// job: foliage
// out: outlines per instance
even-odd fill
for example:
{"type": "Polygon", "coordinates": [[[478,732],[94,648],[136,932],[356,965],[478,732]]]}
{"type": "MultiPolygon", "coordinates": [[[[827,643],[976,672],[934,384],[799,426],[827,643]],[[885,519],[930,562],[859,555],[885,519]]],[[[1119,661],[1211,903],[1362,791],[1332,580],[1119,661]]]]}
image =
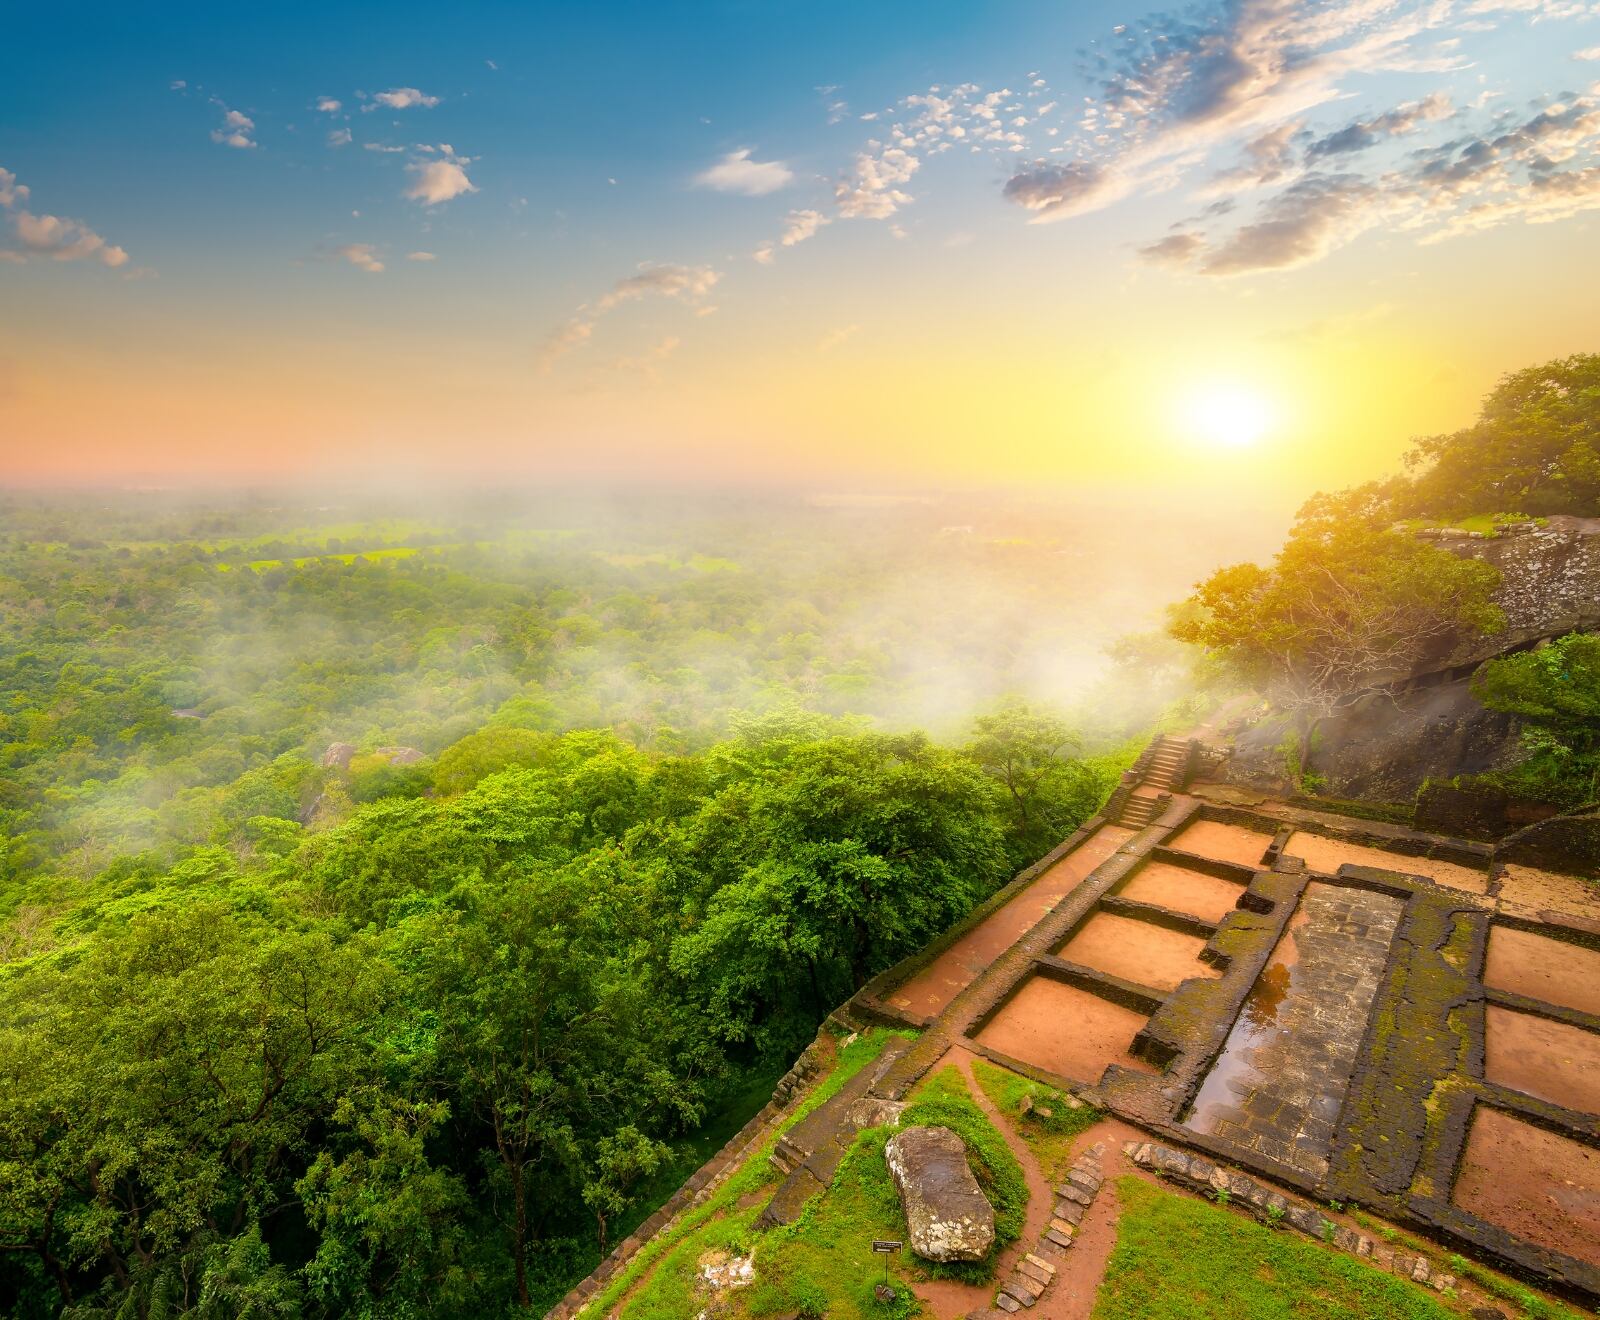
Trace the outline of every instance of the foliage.
{"type": "MultiPolygon", "coordinates": [[[[880,560],[856,564],[851,546],[797,557],[798,533],[771,550],[766,532],[736,542],[757,566],[690,546],[663,559],[588,537],[498,528],[496,546],[411,524],[252,532],[258,517],[174,511],[153,528],[115,509],[0,504],[0,1134],[0,1311],[29,1319],[54,1315],[496,1316],[550,1306],[754,1113],[818,1023],[857,984],[961,918],[1036,848],[1008,791],[952,720],[953,745],[872,726],[863,714],[903,719],[914,683],[887,635],[930,648],[927,611],[865,638],[834,620],[881,601],[880,560]]],[[[1028,801],[1027,829],[1071,831],[1114,780],[1117,751],[1083,761],[1055,752],[1028,801]]],[[[1010,638],[960,642],[1010,687],[1010,638]]],[[[827,1089],[882,1047],[878,1032],[848,1046],[827,1089]]],[[[1036,560],[1019,556],[1011,572],[1026,593],[1036,560]]],[[[920,680],[946,691],[948,657],[920,680]]],[[[752,1166],[734,1200],[769,1176],[752,1166]]]]}
{"type": "Polygon", "coordinates": [[[1421,439],[1406,461],[1418,474],[1398,498],[1400,508],[1447,517],[1498,509],[1520,509],[1532,514],[1600,515],[1600,354],[1578,354],[1506,374],[1483,402],[1477,422],[1465,429],[1421,439]]]}
{"type": "Polygon", "coordinates": [[[1093,1309],[1094,1320],[1287,1320],[1291,1317],[1330,1320],[1353,1316],[1380,1316],[1420,1320],[1443,1320],[1454,1313],[1419,1286],[1382,1272],[1366,1262],[1288,1233],[1277,1232],[1203,1200],[1175,1195],[1131,1176],[1115,1183],[1122,1209],[1117,1238],[1093,1309]]]}
{"type": "Polygon", "coordinates": [[[1080,820],[1093,811],[1109,790],[1091,766],[1070,754],[1080,750],[1082,739],[1063,718],[1034,708],[1015,696],[1004,699],[994,710],[976,717],[966,755],[1003,788],[1013,812],[1011,864],[1015,869],[1044,854],[1071,831],[1062,827],[1067,821],[1080,820]]]}
{"type": "Polygon", "coordinates": [[[1222,569],[1201,584],[1193,600],[1200,610],[1173,623],[1174,636],[1199,645],[1234,677],[1268,695],[1281,709],[1298,714],[1307,727],[1403,675],[1439,641],[1457,631],[1494,632],[1504,625],[1493,597],[1499,574],[1489,564],[1458,556],[1406,534],[1373,524],[1370,514],[1352,518],[1357,498],[1318,497],[1308,504],[1270,569],[1246,563],[1222,569]]]}
{"type": "Polygon", "coordinates": [[[1496,779],[1526,797],[1542,798],[1573,809],[1600,798],[1600,636],[1572,633],[1538,649],[1490,661],[1473,676],[1473,693],[1488,708],[1517,716],[1523,725],[1524,761],[1496,779]]]}

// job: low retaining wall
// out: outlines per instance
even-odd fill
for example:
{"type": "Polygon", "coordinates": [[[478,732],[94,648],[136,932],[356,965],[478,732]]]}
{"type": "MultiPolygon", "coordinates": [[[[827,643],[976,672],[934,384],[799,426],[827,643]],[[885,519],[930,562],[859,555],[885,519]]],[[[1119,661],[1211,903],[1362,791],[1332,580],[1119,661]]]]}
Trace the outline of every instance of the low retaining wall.
{"type": "Polygon", "coordinates": [[[636,1253],[687,1210],[702,1203],[730,1175],[764,1136],[767,1128],[808,1091],[818,1075],[817,1045],[814,1041],[778,1083],[771,1100],[736,1133],[721,1149],[684,1182],[677,1191],[601,1261],[597,1268],[546,1313],[545,1320],[567,1320],[583,1308],[636,1253]]]}

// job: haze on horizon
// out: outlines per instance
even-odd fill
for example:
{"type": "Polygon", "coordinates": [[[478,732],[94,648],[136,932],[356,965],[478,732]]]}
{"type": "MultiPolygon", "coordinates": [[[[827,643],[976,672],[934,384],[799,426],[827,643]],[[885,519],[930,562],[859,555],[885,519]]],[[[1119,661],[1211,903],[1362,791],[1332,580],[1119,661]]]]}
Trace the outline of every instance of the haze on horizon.
{"type": "Polygon", "coordinates": [[[750,482],[856,489],[986,486],[1099,489],[1288,509],[1308,492],[1390,472],[1413,435],[1460,426],[1502,371],[1594,346],[1596,206],[1600,206],[1600,10],[1591,0],[1243,0],[1196,9],[1124,4],[747,5],[692,5],[386,7],[382,16],[284,5],[257,12],[178,3],[144,11],[91,3],[70,30],[39,8],[11,16],[15,58],[0,93],[0,472],[8,484],[750,482]]]}

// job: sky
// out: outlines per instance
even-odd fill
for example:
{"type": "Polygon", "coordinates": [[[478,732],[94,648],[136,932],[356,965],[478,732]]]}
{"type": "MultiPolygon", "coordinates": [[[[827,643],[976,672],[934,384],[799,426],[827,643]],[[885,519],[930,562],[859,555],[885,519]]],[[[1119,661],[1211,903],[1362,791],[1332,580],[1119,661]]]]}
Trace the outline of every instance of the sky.
{"type": "Polygon", "coordinates": [[[1392,471],[1414,436],[1463,426],[1501,372],[1600,345],[1600,0],[1255,0],[1167,9],[1128,4],[749,0],[701,3],[206,6],[174,3],[25,7],[6,18],[11,56],[0,90],[0,481],[20,484],[358,479],[454,484],[575,478],[1153,490],[1210,501],[1299,498],[1392,471]]]}

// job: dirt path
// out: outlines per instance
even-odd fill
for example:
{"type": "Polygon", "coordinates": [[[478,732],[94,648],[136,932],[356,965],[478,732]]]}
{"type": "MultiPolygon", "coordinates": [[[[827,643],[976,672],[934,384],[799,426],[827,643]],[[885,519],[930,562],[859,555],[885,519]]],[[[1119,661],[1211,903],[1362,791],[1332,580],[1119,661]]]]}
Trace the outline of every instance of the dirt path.
{"type": "MultiPolygon", "coordinates": [[[[1080,1226],[1075,1246],[1064,1255],[1054,1282],[1037,1305],[1028,1312],[1031,1320],[1088,1320],[1098,1286],[1116,1236],[1115,1225],[1120,1211],[1112,1180],[1125,1170],[1120,1143],[1142,1135],[1137,1129],[1112,1118],[1094,1125],[1073,1142],[1072,1157],[1097,1141],[1103,1142],[1106,1181],[1080,1226]]],[[[1031,1149],[1007,1117],[993,1103],[972,1072],[973,1053],[956,1044],[934,1064],[930,1072],[951,1064],[960,1071],[973,1097],[1008,1144],[1022,1168],[1029,1198],[1023,1233],[1000,1257],[995,1278],[1003,1281],[1021,1255],[1034,1249],[1049,1220],[1055,1197],[1052,1185],[1031,1149]]],[[[996,1282],[975,1286],[940,1280],[916,1285],[914,1290],[937,1320],[952,1320],[993,1305],[996,1282]]]]}

